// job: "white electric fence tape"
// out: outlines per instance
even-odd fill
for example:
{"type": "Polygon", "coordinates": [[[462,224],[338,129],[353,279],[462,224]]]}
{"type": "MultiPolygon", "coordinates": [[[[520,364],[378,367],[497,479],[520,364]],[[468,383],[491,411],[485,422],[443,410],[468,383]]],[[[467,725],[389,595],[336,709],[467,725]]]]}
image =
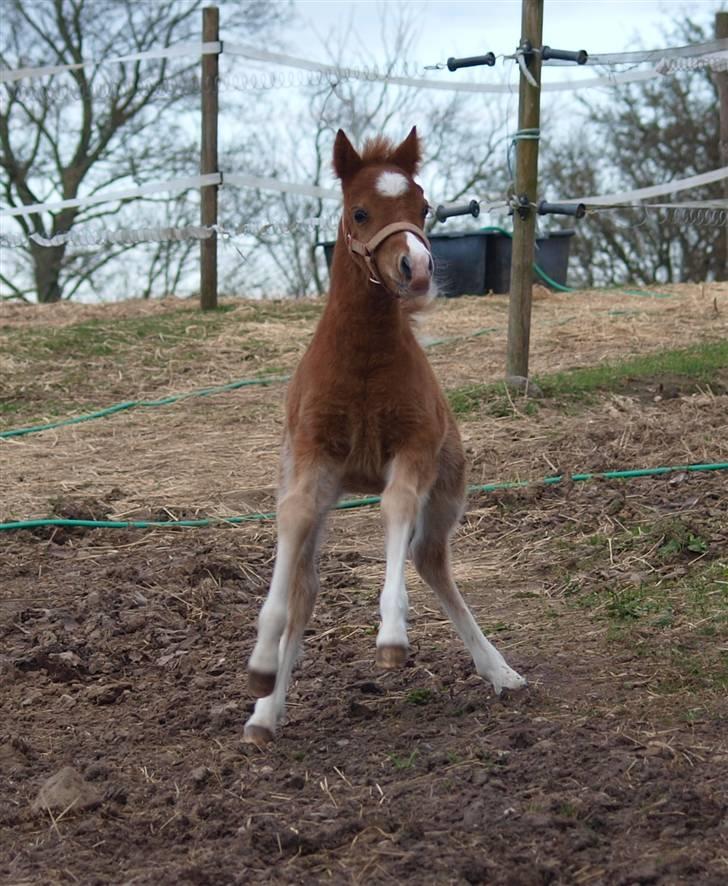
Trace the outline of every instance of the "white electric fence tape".
{"type": "MultiPolygon", "coordinates": [[[[336,227],[339,222],[339,212],[327,215],[306,217],[293,220],[274,220],[262,223],[247,223],[234,228],[227,228],[218,224],[210,226],[157,227],[108,229],[94,225],[85,225],[47,239],[36,232],[28,238],[40,246],[48,248],[66,244],[79,247],[97,247],[109,244],[133,244],[145,242],[187,241],[208,239],[216,232],[223,243],[248,236],[260,236],[266,234],[288,234],[302,229],[319,230],[336,227]]],[[[0,246],[21,247],[27,246],[27,239],[23,236],[0,233],[0,246]]]]}
{"type": "MultiPolygon", "coordinates": [[[[97,245],[107,242],[134,242],[179,239],[205,239],[213,229],[227,237],[262,233],[267,230],[272,233],[289,231],[302,226],[316,227],[322,224],[321,218],[316,217],[294,222],[272,222],[259,226],[245,225],[233,232],[226,229],[201,227],[125,229],[118,231],[93,231],[91,243],[81,231],[78,240],[74,240],[74,231],[69,231],[47,239],[35,233],[30,237],[39,245],[51,247],[74,241],[82,245],[97,245]],[[144,233],[135,240],[124,239],[130,230],[144,233]]],[[[565,199],[561,203],[583,203],[589,207],[617,208],[636,204],[651,208],[694,209],[724,209],[726,201],[718,199],[641,205],[640,201],[654,197],[677,193],[723,180],[728,178],[728,166],[716,170],[663,184],[635,190],[602,195],[565,199]]],[[[169,180],[135,188],[103,193],[71,201],[60,201],[16,208],[0,212],[0,216],[12,216],[62,208],[130,198],[161,192],[181,191],[208,185],[219,185],[223,178],[219,172],[207,175],[169,180]]],[[[323,199],[340,199],[339,192],[312,185],[286,182],[277,179],[240,174],[231,174],[223,176],[226,185],[289,193],[323,199]]],[[[481,202],[481,213],[501,211],[508,208],[508,201],[481,202]]],[[[13,238],[3,233],[2,240],[5,245],[24,245],[25,238],[13,238]]]]}
{"type": "Polygon", "coordinates": [[[172,179],[167,181],[151,183],[138,187],[98,193],[86,197],[57,201],[52,201],[9,208],[5,207],[0,208],[0,217],[7,217],[32,214],[44,211],[56,211],[62,209],[115,201],[129,199],[161,192],[181,192],[189,189],[220,184],[222,179],[220,173],[212,173],[204,175],[172,179]]]}
{"type": "Polygon", "coordinates": [[[157,59],[196,55],[219,54],[223,45],[219,42],[208,42],[206,43],[182,43],[174,46],[122,56],[96,60],[92,59],[83,60],[79,63],[36,67],[26,67],[15,69],[0,69],[0,82],[11,82],[23,79],[33,79],[79,69],[85,67],[94,67],[109,64],[118,64],[149,59],[157,59]]]}
{"type": "MultiPolygon", "coordinates": [[[[73,200],[55,201],[0,210],[0,217],[9,217],[127,199],[163,192],[180,192],[188,189],[221,184],[224,177],[219,173],[211,173],[206,175],[174,179],[122,190],[104,192],[73,200]]],[[[565,199],[560,201],[564,203],[583,203],[589,206],[615,205],[641,201],[653,197],[676,193],[720,181],[728,178],[728,166],[713,171],[666,183],[630,191],[618,192],[610,194],[565,199]]],[[[275,191],[322,199],[340,200],[340,192],[313,185],[289,182],[269,177],[260,177],[243,174],[225,174],[224,185],[275,191]]],[[[508,205],[505,201],[484,204],[481,211],[495,211],[508,205]]],[[[712,206],[716,201],[709,201],[712,206]]]]}
{"type": "MultiPolygon", "coordinates": [[[[357,80],[386,83],[391,85],[423,89],[480,94],[511,94],[515,87],[509,84],[468,83],[452,81],[396,76],[379,72],[375,69],[337,66],[280,53],[276,53],[241,44],[235,44],[225,41],[225,54],[242,56],[251,60],[328,75],[334,81],[357,80]]],[[[558,81],[553,83],[541,82],[542,91],[563,91],[644,81],[661,76],[656,70],[619,73],[581,80],[558,81]]],[[[234,77],[228,82],[223,75],[222,82],[236,88],[234,77]]]]}
{"type": "MultiPolygon", "coordinates": [[[[29,238],[42,247],[54,247],[66,244],[76,247],[95,248],[110,244],[133,244],[149,242],[204,240],[216,233],[224,246],[246,236],[283,235],[303,230],[322,230],[336,228],[339,222],[339,214],[335,213],[329,216],[306,217],[292,221],[272,221],[261,224],[248,223],[233,229],[220,225],[202,226],[128,228],[110,230],[88,225],[47,239],[36,233],[29,238]]],[[[668,210],[680,220],[692,225],[724,225],[728,217],[728,200],[686,201],[678,203],[625,203],[596,206],[589,209],[589,214],[619,209],[668,210]]],[[[27,238],[0,233],[0,247],[27,247],[27,238]]],[[[504,211],[509,207],[505,201],[481,206],[481,213],[504,211]]]]}
{"type": "MultiPolygon", "coordinates": [[[[654,65],[659,72],[664,68],[683,69],[692,66],[674,63],[678,59],[700,59],[709,56],[713,59],[721,59],[728,48],[728,37],[704,42],[669,48],[653,50],[642,50],[614,53],[589,53],[585,66],[610,66],[627,64],[632,65],[648,63],[654,65]]],[[[549,59],[542,62],[543,66],[554,67],[575,67],[574,61],[558,59],[549,59]]]]}
{"type": "Polygon", "coordinates": [[[592,65],[632,64],[647,62],[656,63],[666,59],[683,58],[695,58],[728,49],[728,38],[723,38],[696,44],[691,44],[678,47],[667,48],[660,50],[641,50],[629,52],[613,53],[601,53],[589,54],[587,64],[592,65]]]}
{"type": "Polygon", "coordinates": [[[392,85],[452,91],[495,93],[509,93],[513,91],[513,87],[501,84],[475,84],[446,82],[423,78],[402,77],[380,72],[374,68],[347,67],[314,61],[299,57],[257,49],[251,46],[225,41],[225,51],[227,55],[240,56],[253,60],[330,76],[333,81],[357,80],[386,83],[392,85]]]}
{"type": "MultiPolygon", "coordinates": [[[[635,71],[582,80],[541,83],[544,91],[561,91],[644,81],[683,67],[670,61],[680,59],[697,59],[716,53],[715,60],[723,63],[728,45],[728,38],[690,45],[656,50],[615,53],[598,53],[589,56],[587,65],[639,64],[645,62],[655,63],[658,67],[651,71],[635,71]]],[[[328,75],[336,79],[354,79],[384,82],[398,86],[477,93],[509,93],[513,88],[506,84],[484,84],[448,82],[422,78],[400,77],[370,69],[347,68],[280,53],[265,51],[245,44],[224,42],[225,54],[242,56],[254,60],[328,75]]],[[[87,59],[78,63],[0,70],[0,84],[25,79],[35,79],[83,68],[148,60],[222,53],[222,42],[187,42],[168,47],[104,59],[87,59]]],[[[545,64],[559,65],[559,60],[549,60],[545,64]]]]}
{"type": "Polygon", "coordinates": [[[273,177],[259,177],[243,174],[224,174],[224,186],[232,185],[247,188],[251,188],[289,193],[321,199],[328,199],[337,200],[341,199],[341,193],[337,190],[326,189],[318,186],[283,181],[273,177]]]}
{"type": "Polygon", "coordinates": [[[613,205],[637,202],[653,197],[676,193],[720,181],[728,178],[728,165],[713,171],[662,184],[629,191],[620,192],[604,195],[590,196],[560,200],[561,203],[582,203],[588,206],[613,205]]]}

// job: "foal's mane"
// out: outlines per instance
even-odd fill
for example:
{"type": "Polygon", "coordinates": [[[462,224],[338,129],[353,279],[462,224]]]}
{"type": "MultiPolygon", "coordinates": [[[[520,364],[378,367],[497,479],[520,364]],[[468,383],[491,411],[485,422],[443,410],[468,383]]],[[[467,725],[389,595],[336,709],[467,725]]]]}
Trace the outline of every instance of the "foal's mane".
{"type": "Polygon", "coordinates": [[[395,150],[395,146],[390,139],[382,135],[378,135],[366,140],[360,156],[364,164],[384,164],[390,162],[392,156],[395,150]]]}
{"type": "Polygon", "coordinates": [[[422,147],[414,126],[411,133],[401,144],[396,146],[386,137],[379,135],[366,141],[362,152],[361,159],[362,165],[375,164],[379,165],[390,164],[397,166],[408,175],[415,175],[419,169],[422,159],[422,147]]]}

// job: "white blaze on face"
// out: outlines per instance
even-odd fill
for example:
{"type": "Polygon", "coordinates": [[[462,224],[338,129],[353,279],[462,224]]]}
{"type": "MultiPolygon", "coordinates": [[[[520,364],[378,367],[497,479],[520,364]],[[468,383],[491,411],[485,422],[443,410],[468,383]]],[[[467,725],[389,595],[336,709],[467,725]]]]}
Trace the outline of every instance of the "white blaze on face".
{"type": "Polygon", "coordinates": [[[412,233],[408,231],[405,235],[406,240],[410,256],[414,263],[423,264],[428,266],[430,258],[430,253],[422,241],[412,233]]]}
{"type": "Polygon", "coordinates": [[[409,183],[407,179],[402,173],[386,171],[381,173],[376,183],[376,190],[380,195],[388,197],[399,197],[406,193],[409,187],[409,183]]]}
{"type": "Polygon", "coordinates": [[[424,282],[425,289],[430,284],[430,289],[434,291],[432,286],[431,275],[432,263],[431,254],[423,242],[413,233],[409,231],[405,233],[406,242],[411,264],[412,272],[412,284],[419,284],[424,282]]]}

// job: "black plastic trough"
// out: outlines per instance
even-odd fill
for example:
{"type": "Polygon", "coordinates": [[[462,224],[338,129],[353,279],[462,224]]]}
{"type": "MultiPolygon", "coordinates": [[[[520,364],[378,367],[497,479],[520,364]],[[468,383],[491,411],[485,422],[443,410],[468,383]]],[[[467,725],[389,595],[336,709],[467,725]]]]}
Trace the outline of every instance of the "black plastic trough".
{"type": "MultiPolygon", "coordinates": [[[[536,240],[535,261],[545,274],[555,282],[563,286],[567,285],[567,276],[570,241],[576,232],[572,229],[554,232],[536,240]]],[[[484,232],[488,239],[485,292],[506,293],[510,291],[510,272],[512,248],[511,237],[497,232],[484,232]]],[[[534,280],[549,285],[538,274],[534,273],[534,280]]],[[[466,294],[463,290],[457,294],[466,294]]]]}
{"type": "MultiPolygon", "coordinates": [[[[484,230],[464,233],[439,233],[430,235],[440,295],[448,297],[494,293],[508,293],[510,286],[511,240],[508,235],[495,231],[484,230]]],[[[561,285],[566,285],[570,240],[575,230],[562,230],[536,240],[536,262],[553,281],[561,285]]],[[[329,270],[333,256],[334,241],[321,243],[329,270]]]]}

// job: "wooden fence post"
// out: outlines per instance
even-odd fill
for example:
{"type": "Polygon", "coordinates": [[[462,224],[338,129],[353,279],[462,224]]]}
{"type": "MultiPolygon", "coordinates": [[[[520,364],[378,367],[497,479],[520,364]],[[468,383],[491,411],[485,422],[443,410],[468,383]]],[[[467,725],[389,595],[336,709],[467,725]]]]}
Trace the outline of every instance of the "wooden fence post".
{"type": "MultiPolygon", "coordinates": [[[[536,213],[534,207],[524,208],[523,217],[515,210],[512,249],[506,377],[528,378],[530,328],[536,213]]],[[[526,63],[538,86],[534,87],[521,72],[520,78],[518,127],[520,131],[538,129],[540,124],[540,95],[541,53],[533,52],[526,63]]],[[[517,154],[515,188],[517,197],[526,196],[530,204],[536,204],[537,196],[539,139],[534,137],[517,141],[517,154]]],[[[535,50],[542,47],[543,14],[544,0],[522,0],[521,42],[527,41],[535,50]]]]}
{"type": "MultiPolygon", "coordinates": [[[[713,78],[718,90],[719,100],[719,154],[721,166],[728,166],[728,69],[719,67],[713,73],[713,78]]],[[[719,259],[717,265],[717,280],[728,280],[728,223],[724,226],[722,241],[719,245],[719,259]]],[[[715,23],[715,39],[723,39],[728,38],[728,12],[716,12],[715,23]]],[[[723,183],[723,196],[728,200],[728,178],[723,183]]],[[[715,63],[720,66],[720,61],[715,63]]]]}
{"type": "MultiPolygon", "coordinates": [[[[218,89],[219,55],[213,53],[202,56],[201,69],[202,73],[201,90],[201,136],[200,175],[218,172],[218,89]]],[[[212,237],[200,241],[200,306],[203,311],[217,308],[218,301],[217,282],[217,234],[213,232],[212,237]]],[[[218,223],[218,185],[201,187],[201,225],[207,227],[218,223]]],[[[202,36],[203,42],[219,42],[219,9],[213,5],[202,9],[203,19],[202,36]]]]}

